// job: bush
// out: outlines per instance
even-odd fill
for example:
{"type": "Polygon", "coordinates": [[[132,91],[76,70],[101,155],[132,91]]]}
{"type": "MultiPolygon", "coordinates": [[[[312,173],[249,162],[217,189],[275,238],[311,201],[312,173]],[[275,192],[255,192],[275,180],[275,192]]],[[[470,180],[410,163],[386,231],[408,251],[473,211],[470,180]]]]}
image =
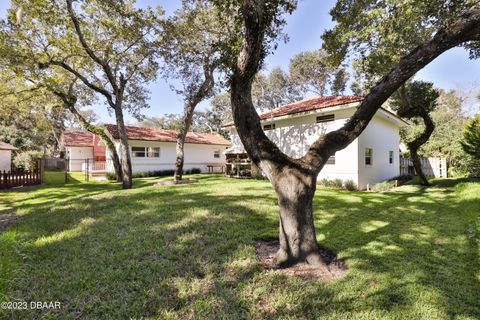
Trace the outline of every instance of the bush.
{"type": "Polygon", "coordinates": [[[393,181],[384,181],[374,185],[371,189],[372,191],[377,192],[385,192],[390,190],[395,187],[395,182],[393,181]]]}
{"type": "Polygon", "coordinates": [[[344,183],[344,187],[345,189],[350,191],[354,191],[358,189],[356,183],[352,180],[346,180],[344,183]]]}
{"type": "MultiPolygon", "coordinates": [[[[173,176],[175,171],[171,169],[167,170],[161,170],[142,172],[135,173],[131,176],[134,178],[158,177],[171,176],[173,176]]],[[[183,171],[184,174],[197,174],[201,173],[201,169],[197,168],[191,168],[193,169],[183,171]]],[[[105,177],[109,180],[116,180],[116,174],[112,172],[108,172],[105,177]]]]}
{"type": "Polygon", "coordinates": [[[341,179],[337,178],[337,179],[332,180],[332,186],[333,188],[342,189],[343,187],[343,181],[341,179]]]}
{"type": "Polygon", "coordinates": [[[345,182],[338,178],[336,179],[330,180],[325,178],[317,182],[321,185],[328,188],[344,189],[351,190],[349,191],[357,190],[357,186],[353,180],[346,180],[345,182]]]}
{"type": "Polygon", "coordinates": [[[106,179],[109,180],[115,181],[117,178],[115,173],[111,172],[107,172],[105,175],[106,179]]]}
{"type": "Polygon", "coordinates": [[[37,164],[37,159],[42,157],[43,153],[39,151],[24,151],[20,153],[19,153],[14,156],[13,161],[12,161],[15,167],[20,170],[31,170],[35,168],[37,164]]]}

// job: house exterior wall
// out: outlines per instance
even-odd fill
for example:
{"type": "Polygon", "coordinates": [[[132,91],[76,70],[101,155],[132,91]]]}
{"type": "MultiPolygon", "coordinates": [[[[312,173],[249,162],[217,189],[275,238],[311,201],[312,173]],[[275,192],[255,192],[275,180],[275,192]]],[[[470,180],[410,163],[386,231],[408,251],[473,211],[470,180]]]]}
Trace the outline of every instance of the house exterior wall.
{"type": "MultiPolygon", "coordinates": [[[[278,146],[281,151],[292,157],[297,158],[302,157],[307,151],[310,145],[323,134],[340,128],[352,115],[354,111],[353,109],[346,109],[333,112],[320,112],[299,117],[282,119],[279,120],[275,119],[262,121],[262,125],[271,123],[275,123],[275,129],[266,131],[266,135],[278,146]],[[330,122],[320,123],[316,123],[317,116],[335,114],[335,120],[330,122]]],[[[335,164],[326,164],[320,173],[318,179],[331,179],[352,180],[358,185],[358,142],[356,140],[344,149],[339,151],[335,155],[335,164]]],[[[231,128],[231,140],[233,145],[242,145],[235,128],[231,128]]]]}
{"type": "MultiPolygon", "coordinates": [[[[369,183],[371,185],[399,175],[399,145],[400,141],[399,130],[399,124],[392,119],[392,115],[379,110],[362,134],[349,145],[335,154],[335,164],[326,164],[318,176],[318,182],[322,179],[337,179],[354,181],[360,189],[365,189],[369,183]],[[367,147],[373,149],[373,162],[371,166],[365,165],[365,158],[364,154],[367,147]],[[389,164],[389,151],[393,151],[393,163],[389,164]]],[[[286,154],[295,158],[303,156],[307,151],[309,146],[321,135],[340,128],[353,114],[355,107],[327,112],[318,112],[308,115],[281,119],[263,120],[261,125],[275,123],[275,129],[266,131],[266,135],[286,154]],[[316,124],[316,117],[323,115],[333,114],[335,115],[335,120],[330,122],[316,124]]],[[[232,145],[242,146],[241,141],[234,127],[230,128],[232,145]]]]}
{"type": "Polygon", "coordinates": [[[69,165],[68,170],[71,172],[81,172],[82,170],[82,164],[86,162],[85,161],[86,159],[90,159],[90,161],[93,161],[93,148],[91,147],[66,147],[67,157],[69,160],[69,165]]]}
{"type": "Polygon", "coordinates": [[[398,176],[400,174],[399,153],[399,144],[400,142],[399,127],[377,114],[376,114],[367,127],[358,138],[358,157],[359,177],[359,187],[365,189],[368,183],[371,186],[376,183],[398,176]],[[373,152],[372,165],[365,165],[365,148],[371,148],[373,152]],[[393,163],[389,164],[389,151],[393,151],[393,163]]]}
{"type": "Polygon", "coordinates": [[[10,171],[11,169],[11,150],[0,150],[0,171],[10,171]]]}
{"type": "MultiPolygon", "coordinates": [[[[171,170],[175,169],[176,151],[176,143],[168,142],[129,140],[129,147],[160,147],[160,157],[156,158],[137,158],[132,156],[132,173],[166,170],[171,170]]],[[[197,168],[204,172],[208,171],[207,165],[223,165],[225,162],[225,156],[222,152],[228,147],[223,145],[191,144],[184,144],[184,151],[185,158],[184,163],[184,170],[188,170],[197,168]],[[214,158],[214,153],[216,150],[220,151],[220,158],[214,158]]],[[[114,172],[109,151],[107,148],[107,171],[114,172]]],[[[116,140],[115,145],[119,153],[120,144],[116,140]]],[[[218,167],[214,169],[219,172],[222,168],[218,167]]]]}

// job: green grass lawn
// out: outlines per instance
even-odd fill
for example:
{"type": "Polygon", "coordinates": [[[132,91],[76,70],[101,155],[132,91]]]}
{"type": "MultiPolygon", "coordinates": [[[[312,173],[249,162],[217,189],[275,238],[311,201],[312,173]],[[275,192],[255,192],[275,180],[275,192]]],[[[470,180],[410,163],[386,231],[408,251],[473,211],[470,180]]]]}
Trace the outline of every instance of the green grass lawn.
{"type": "Polygon", "coordinates": [[[49,176],[50,184],[21,191],[0,193],[0,215],[18,215],[24,218],[0,235],[0,293],[2,300],[27,301],[61,301],[61,310],[0,310],[0,318],[59,319],[144,318],[149,319],[206,318],[237,319],[245,318],[408,319],[480,319],[480,183],[463,180],[437,180],[434,187],[405,186],[384,194],[318,189],[314,205],[318,239],[322,245],[335,251],[348,262],[350,269],[346,277],[334,282],[324,283],[286,276],[274,271],[263,271],[254,253],[254,240],[277,237],[278,217],[275,194],[267,181],[238,180],[212,175],[200,175],[198,184],[167,187],[152,186],[158,179],[137,179],[132,190],[122,191],[116,183],[84,183],[78,178],[65,185],[49,176]]]}

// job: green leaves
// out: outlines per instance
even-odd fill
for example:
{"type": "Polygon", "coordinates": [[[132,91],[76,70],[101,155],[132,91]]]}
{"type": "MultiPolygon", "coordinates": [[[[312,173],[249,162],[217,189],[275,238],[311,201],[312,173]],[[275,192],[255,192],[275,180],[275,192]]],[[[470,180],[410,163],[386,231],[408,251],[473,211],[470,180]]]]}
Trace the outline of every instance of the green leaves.
{"type": "Polygon", "coordinates": [[[480,160],[480,114],[477,114],[476,116],[466,123],[465,128],[463,134],[463,141],[460,141],[464,151],[475,158],[480,160]]]}

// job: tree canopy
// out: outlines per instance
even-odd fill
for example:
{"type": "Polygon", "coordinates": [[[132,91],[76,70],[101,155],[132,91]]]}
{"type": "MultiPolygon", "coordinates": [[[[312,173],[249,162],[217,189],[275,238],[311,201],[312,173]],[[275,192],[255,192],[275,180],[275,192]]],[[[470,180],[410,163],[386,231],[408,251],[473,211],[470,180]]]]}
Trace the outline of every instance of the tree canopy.
{"type": "Polygon", "coordinates": [[[463,135],[463,140],[460,142],[465,152],[470,155],[476,159],[480,160],[480,113],[475,116],[466,123],[463,135]]]}

